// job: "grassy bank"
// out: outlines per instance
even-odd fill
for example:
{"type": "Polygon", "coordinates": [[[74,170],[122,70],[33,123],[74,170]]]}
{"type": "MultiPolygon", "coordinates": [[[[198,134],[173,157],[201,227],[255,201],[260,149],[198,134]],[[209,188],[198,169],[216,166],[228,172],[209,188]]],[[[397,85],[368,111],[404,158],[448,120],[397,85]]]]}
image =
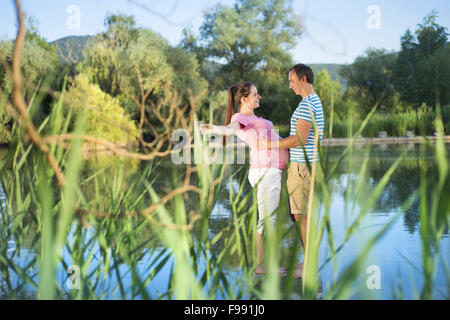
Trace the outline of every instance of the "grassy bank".
{"type": "MultiPolygon", "coordinates": [[[[420,135],[433,136],[436,131],[434,121],[437,115],[436,112],[429,111],[422,109],[416,110],[411,110],[403,113],[395,114],[386,114],[374,113],[361,133],[361,137],[378,137],[382,131],[386,132],[389,137],[398,137],[405,136],[409,130],[415,135],[420,135]]],[[[349,119],[342,119],[334,118],[333,122],[332,137],[339,138],[348,137],[351,123],[351,132],[356,132],[362,125],[364,119],[353,119],[350,123],[349,119]]],[[[444,130],[444,134],[450,134],[450,105],[442,107],[441,114],[444,130]]],[[[280,124],[275,126],[279,129],[281,137],[289,136],[290,124],[280,124]]],[[[328,117],[325,121],[325,136],[329,138],[330,127],[330,120],[328,117]]]]}

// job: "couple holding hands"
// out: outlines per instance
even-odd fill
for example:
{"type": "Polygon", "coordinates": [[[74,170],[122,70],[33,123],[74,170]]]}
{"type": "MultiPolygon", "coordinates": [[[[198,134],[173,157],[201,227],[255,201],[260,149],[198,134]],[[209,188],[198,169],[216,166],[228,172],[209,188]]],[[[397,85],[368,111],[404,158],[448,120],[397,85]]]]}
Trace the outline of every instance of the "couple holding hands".
{"type": "MultiPolygon", "coordinates": [[[[274,212],[278,207],[280,198],[282,174],[288,163],[287,178],[287,188],[289,195],[290,213],[297,223],[300,229],[300,238],[302,245],[306,249],[307,205],[311,180],[309,171],[306,164],[305,154],[310,163],[319,160],[318,155],[315,150],[313,121],[315,122],[320,141],[322,140],[324,124],[323,111],[320,99],[313,89],[314,75],[311,68],[303,64],[295,64],[289,71],[288,76],[290,89],[297,95],[301,96],[302,100],[292,115],[290,122],[290,136],[283,139],[274,131],[272,122],[255,115],[253,110],[259,107],[260,96],[255,85],[249,82],[239,83],[231,87],[228,92],[227,112],[224,126],[208,124],[201,125],[202,134],[212,133],[222,135],[228,135],[235,134],[250,146],[250,168],[248,178],[252,187],[257,189],[258,216],[257,235],[257,246],[258,264],[256,268],[256,274],[266,273],[263,263],[263,251],[262,236],[266,219],[272,226],[276,225],[274,212]]],[[[293,277],[298,278],[302,277],[303,262],[296,266],[293,277]]],[[[279,273],[284,274],[285,270],[281,268],[279,273]]]]}

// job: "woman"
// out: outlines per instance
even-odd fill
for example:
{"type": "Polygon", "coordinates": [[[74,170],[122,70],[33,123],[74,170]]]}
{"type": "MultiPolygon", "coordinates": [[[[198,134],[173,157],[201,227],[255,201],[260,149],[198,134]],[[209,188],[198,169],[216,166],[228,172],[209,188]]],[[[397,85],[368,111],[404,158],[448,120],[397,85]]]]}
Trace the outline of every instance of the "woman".
{"type": "MultiPolygon", "coordinates": [[[[265,269],[263,265],[263,251],[262,236],[265,220],[269,221],[274,227],[275,223],[275,218],[274,211],[278,208],[280,197],[282,172],[286,167],[286,163],[288,159],[288,153],[286,149],[282,149],[260,150],[256,147],[259,139],[277,141],[281,139],[279,135],[274,132],[272,122],[256,116],[254,113],[254,109],[258,108],[261,97],[258,93],[255,85],[249,82],[244,83],[239,83],[230,88],[228,92],[228,101],[225,126],[218,126],[210,124],[201,125],[202,134],[213,133],[228,136],[228,135],[235,134],[249,145],[250,149],[250,169],[248,178],[251,186],[257,188],[257,198],[259,218],[257,228],[257,244],[258,264],[256,269],[256,273],[261,274],[265,273],[265,269]],[[235,111],[235,105],[239,106],[237,114],[235,111]]],[[[279,273],[284,273],[285,270],[281,268],[279,273]]]]}

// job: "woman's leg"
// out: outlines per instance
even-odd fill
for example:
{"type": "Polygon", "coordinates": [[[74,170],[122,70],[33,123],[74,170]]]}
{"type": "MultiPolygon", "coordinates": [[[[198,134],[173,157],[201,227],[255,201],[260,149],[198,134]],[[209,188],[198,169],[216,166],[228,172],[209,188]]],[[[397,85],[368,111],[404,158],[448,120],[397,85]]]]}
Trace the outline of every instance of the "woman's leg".
{"type": "MultiPolygon", "coordinates": [[[[279,206],[281,187],[282,170],[274,168],[272,168],[265,170],[261,170],[262,172],[261,176],[257,185],[257,193],[258,211],[259,215],[257,231],[257,243],[258,265],[255,273],[265,273],[265,269],[263,265],[264,251],[262,236],[264,229],[264,224],[267,222],[274,229],[276,226],[276,216],[274,213],[279,206]]],[[[280,274],[284,272],[284,270],[280,270],[280,274]]]]}
{"type": "Polygon", "coordinates": [[[256,271],[254,271],[258,274],[263,274],[265,273],[265,269],[263,265],[264,250],[264,246],[262,240],[262,234],[258,233],[257,234],[257,264],[256,271]]]}
{"type": "MultiPolygon", "coordinates": [[[[262,187],[258,187],[261,179],[261,169],[250,169],[248,177],[250,183],[253,188],[257,188],[258,215],[258,225],[260,224],[259,220],[261,217],[261,209],[259,205],[258,199],[260,198],[259,191],[262,187]]],[[[257,261],[256,274],[262,274],[266,272],[262,264],[263,260],[264,247],[262,241],[262,232],[260,233],[258,229],[257,234],[257,246],[256,250],[257,256],[257,261]]]]}

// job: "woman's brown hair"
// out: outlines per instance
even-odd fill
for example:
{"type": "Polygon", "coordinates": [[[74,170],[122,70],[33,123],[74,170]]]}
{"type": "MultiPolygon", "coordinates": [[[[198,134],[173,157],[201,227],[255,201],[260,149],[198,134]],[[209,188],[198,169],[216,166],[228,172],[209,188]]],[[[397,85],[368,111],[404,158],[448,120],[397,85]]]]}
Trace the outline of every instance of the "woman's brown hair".
{"type": "Polygon", "coordinates": [[[256,85],[250,82],[241,82],[231,87],[228,91],[228,95],[227,110],[225,120],[225,125],[230,124],[232,116],[236,113],[236,105],[240,105],[242,97],[248,97],[251,91],[251,87],[256,85]]]}

